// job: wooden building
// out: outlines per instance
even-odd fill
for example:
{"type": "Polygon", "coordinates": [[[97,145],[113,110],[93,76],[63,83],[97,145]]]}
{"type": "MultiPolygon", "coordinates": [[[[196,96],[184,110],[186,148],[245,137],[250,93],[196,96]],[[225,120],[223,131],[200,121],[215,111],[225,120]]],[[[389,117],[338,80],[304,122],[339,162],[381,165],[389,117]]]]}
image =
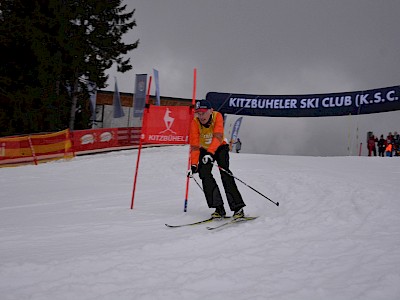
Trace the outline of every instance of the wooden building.
{"type": "MultiPolygon", "coordinates": [[[[169,97],[160,96],[161,106],[190,106],[192,102],[192,99],[169,97]]],[[[114,91],[97,90],[97,94],[96,105],[113,105],[113,99],[114,91]]],[[[134,99],[134,93],[124,93],[120,92],[121,105],[124,107],[132,107],[134,99]]],[[[150,104],[155,104],[156,99],[156,95],[150,95],[150,104]]]]}
{"type": "MultiPolygon", "coordinates": [[[[120,118],[113,118],[113,101],[114,91],[97,90],[96,107],[96,119],[94,123],[92,128],[105,128],[128,127],[138,126],[133,120],[132,115],[132,111],[134,100],[134,93],[126,93],[120,92],[120,97],[121,103],[125,116],[120,118]]],[[[192,99],[160,96],[160,106],[190,106],[192,103],[192,99]]],[[[156,95],[151,95],[149,100],[150,104],[155,104],[156,99],[156,95]]]]}

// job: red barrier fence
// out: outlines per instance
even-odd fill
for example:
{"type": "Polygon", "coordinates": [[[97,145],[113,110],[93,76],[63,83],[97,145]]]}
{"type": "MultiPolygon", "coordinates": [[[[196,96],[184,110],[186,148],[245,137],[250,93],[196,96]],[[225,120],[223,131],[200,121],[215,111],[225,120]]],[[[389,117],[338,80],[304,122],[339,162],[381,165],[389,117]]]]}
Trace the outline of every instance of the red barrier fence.
{"type": "Polygon", "coordinates": [[[63,158],[71,158],[73,155],[69,130],[65,130],[63,131],[54,133],[33,135],[14,137],[0,138],[0,165],[31,163],[37,164],[39,160],[42,161],[46,161],[63,158]]]}
{"type": "Polygon", "coordinates": [[[111,150],[126,149],[139,144],[139,141],[141,129],[140,127],[129,127],[127,128],[108,128],[104,129],[82,130],[75,131],[71,134],[73,142],[73,146],[74,152],[79,154],[84,153],[90,153],[102,151],[107,150],[107,151],[111,150]]]}
{"type": "Polygon", "coordinates": [[[70,131],[66,130],[54,133],[0,138],[0,167],[7,166],[13,166],[21,164],[36,164],[39,162],[45,162],[50,160],[71,158],[76,154],[82,154],[106,151],[132,148],[139,144],[141,128],[130,127],[128,128],[114,128],[70,131]]]}

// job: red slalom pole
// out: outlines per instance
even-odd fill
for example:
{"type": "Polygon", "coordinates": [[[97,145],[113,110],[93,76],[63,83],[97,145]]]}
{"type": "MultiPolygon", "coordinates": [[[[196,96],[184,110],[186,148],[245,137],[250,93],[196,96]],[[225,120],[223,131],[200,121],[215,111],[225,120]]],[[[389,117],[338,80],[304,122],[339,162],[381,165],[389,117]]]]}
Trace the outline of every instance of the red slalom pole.
{"type": "MultiPolygon", "coordinates": [[[[192,103],[189,114],[190,113],[193,117],[194,110],[194,106],[196,98],[196,84],[197,74],[197,70],[198,69],[194,68],[194,72],[193,77],[194,75],[193,84],[192,103]]],[[[184,206],[184,212],[187,212],[188,199],[189,187],[189,179],[190,179],[187,175],[186,182],[186,188],[184,206]]],[[[191,161],[190,160],[190,144],[189,146],[188,165],[187,170],[189,170],[191,161]]]]}
{"type": "Polygon", "coordinates": [[[136,188],[137,179],[139,166],[141,152],[142,146],[142,138],[140,135],[140,140],[139,144],[138,155],[136,164],[136,168],[135,173],[134,182],[132,194],[131,205],[131,209],[133,209],[134,203],[134,199],[136,188]]]}
{"type": "Polygon", "coordinates": [[[133,209],[134,204],[134,200],[136,188],[138,173],[140,158],[142,146],[142,136],[143,128],[145,127],[146,123],[146,115],[147,115],[146,111],[148,110],[148,106],[150,95],[150,91],[152,79],[151,75],[149,79],[148,89],[146,97],[146,101],[145,110],[143,113],[143,121],[140,134],[139,141],[138,157],[137,158],[135,174],[134,179],[132,195],[131,204],[131,209],[133,209]]]}

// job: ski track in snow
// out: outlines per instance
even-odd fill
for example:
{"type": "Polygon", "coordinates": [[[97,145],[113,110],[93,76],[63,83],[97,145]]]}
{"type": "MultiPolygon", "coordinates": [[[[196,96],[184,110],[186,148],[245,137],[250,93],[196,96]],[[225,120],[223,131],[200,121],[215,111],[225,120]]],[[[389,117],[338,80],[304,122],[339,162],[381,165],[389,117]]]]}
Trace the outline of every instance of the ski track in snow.
{"type": "MultiPolygon", "coordinates": [[[[238,182],[238,186],[247,204],[246,214],[261,216],[256,220],[216,231],[205,230],[206,224],[181,228],[166,228],[164,223],[177,224],[205,219],[211,213],[199,188],[191,180],[187,213],[183,213],[188,149],[185,145],[142,150],[134,209],[130,211],[130,205],[137,151],[133,150],[79,157],[69,161],[61,161],[33,166],[0,169],[1,198],[0,211],[0,299],[271,299],[397,299],[400,294],[400,205],[399,198],[400,162],[399,158],[273,156],[239,153],[231,153],[231,169],[237,177],[279,203],[278,207],[238,182]]],[[[218,172],[214,170],[218,182],[218,172]]]]}

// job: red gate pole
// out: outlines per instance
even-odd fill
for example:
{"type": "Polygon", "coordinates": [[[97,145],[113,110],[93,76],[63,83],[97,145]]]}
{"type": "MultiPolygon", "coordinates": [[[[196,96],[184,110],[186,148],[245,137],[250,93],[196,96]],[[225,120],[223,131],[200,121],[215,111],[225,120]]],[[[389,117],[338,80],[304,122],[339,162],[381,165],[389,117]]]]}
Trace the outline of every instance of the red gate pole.
{"type": "MultiPolygon", "coordinates": [[[[190,109],[190,113],[193,117],[194,106],[196,98],[196,86],[197,70],[198,69],[194,68],[193,91],[192,98],[192,106],[190,109]]],[[[184,212],[187,212],[188,197],[189,187],[189,177],[187,177],[186,180],[186,189],[184,205],[184,212]]],[[[191,169],[190,168],[190,144],[189,146],[188,167],[187,170],[191,169]]]]}
{"type": "Polygon", "coordinates": [[[137,158],[135,174],[134,179],[133,189],[132,194],[131,205],[131,209],[133,209],[134,203],[134,199],[136,188],[137,179],[139,166],[141,152],[142,146],[142,137],[140,134],[140,139],[139,143],[138,154],[137,158]]]}
{"type": "Polygon", "coordinates": [[[150,76],[149,81],[148,89],[146,97],[146,101],[145,110],[143,114],[143,120],[140,135],[139,145],[138,154],[134,179],[132,195],[131,204],[131,209],[133,209],[134,203],[134,199],[136,188],[138,173],[140,159],[142,146],[142,142],[144,138],[143,134],[143,127],[145,127],[146,123],[146,113],[149,108],[150,88],[151,88],[152,76],[150,76]]]}

